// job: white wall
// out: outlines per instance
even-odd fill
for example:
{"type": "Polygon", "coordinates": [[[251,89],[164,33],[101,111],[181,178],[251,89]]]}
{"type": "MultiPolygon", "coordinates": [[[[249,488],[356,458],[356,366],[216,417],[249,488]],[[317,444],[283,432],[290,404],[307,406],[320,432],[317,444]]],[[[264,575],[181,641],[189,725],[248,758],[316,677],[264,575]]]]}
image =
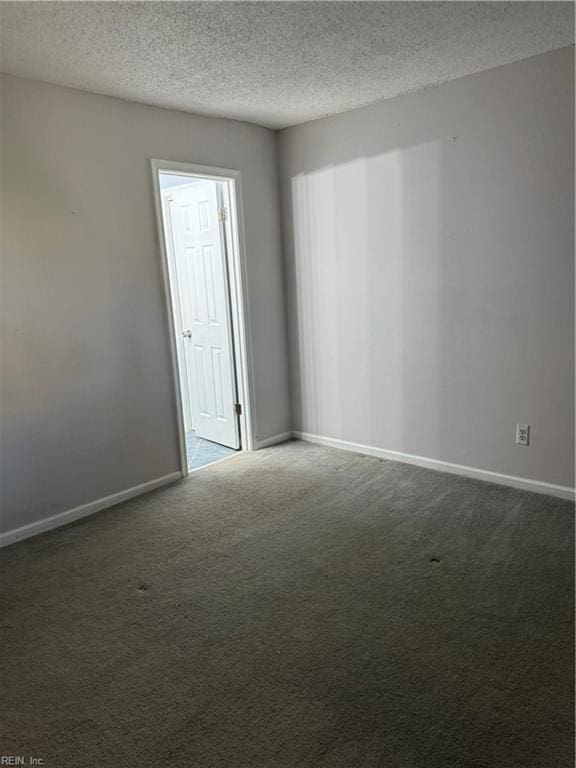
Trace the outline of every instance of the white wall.
{"type": "Polygon", "coordinates": [[[171,174],[163,172],[159,177],[159,184],[161,189],[165,189],[177,186],[188,185],[192,183],[203,183],[200,181],[193,182],[190,177],[176,174],[171,174]]]}
{"type": "Polygon", "coordinates": [[[573,157],[573,49],[564,49],[365,108],[282,131],[280,140],[292,377],[293,418],[295,430],[564,486],[574,486],[573,399],[574,370],[573,157]],[[516,422],[532,424],[532,446],[515,446],[516,422]]]}
{"type": "Polygon", "coordinates": [[[2,79],[1,149],[3,330],[2,349],[2,529],[10,530],[179,470],[178,445],[150,167],[152,157],[242,170],[249,294],[255,376],[257,436],[262,440],[290,429],[283,286],[279,228],[278,189],[274,132],[255,126],[227,120],[206,119],[4,75],[2,79]]]}

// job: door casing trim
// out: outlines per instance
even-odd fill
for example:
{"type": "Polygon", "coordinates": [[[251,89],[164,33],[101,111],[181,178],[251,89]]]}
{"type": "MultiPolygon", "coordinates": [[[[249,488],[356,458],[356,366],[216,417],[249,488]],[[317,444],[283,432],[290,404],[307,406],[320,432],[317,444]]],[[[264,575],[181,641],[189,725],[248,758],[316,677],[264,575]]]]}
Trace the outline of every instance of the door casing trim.
{"type": "Polygon", "coordinates": [[[254,372],[246,253],[241,177],[241,172],[237,170],[155,159],[151,159],[152,180],[160,256],[164,301],[169,340],[169,348],[178,434],[180,463],[182,477],[188,476],[185,433],[174,322],[172,312],[172,296],[165,240],[166,235],[163,217],[159,173],[164,172],[228,182],[230,214],[226,223],[227,237],[233,247],[226,252],[231,298],[232,337],[234,350],[236,386],[242,409],[239,419],[241,450],[252,451],[257,448],[255,438],[257,427],[255,420],[254,391],[254,372]]]}

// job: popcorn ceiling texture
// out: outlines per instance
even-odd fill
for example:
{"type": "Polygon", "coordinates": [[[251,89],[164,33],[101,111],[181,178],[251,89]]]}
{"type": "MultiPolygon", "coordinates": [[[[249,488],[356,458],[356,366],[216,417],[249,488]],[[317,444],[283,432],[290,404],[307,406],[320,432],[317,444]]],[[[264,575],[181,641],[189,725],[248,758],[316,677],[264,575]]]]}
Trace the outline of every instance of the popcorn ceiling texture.
{"type": "Polygon", "coordinates": [[[3,72],[130,100],[205,115],[239,119],[274,128],[281,128],[360,107],[374,102],[573,44],[573,5],[567,2],[118,2],[4,2],[0,4],[2,54],[0,61],[3,72]]]}

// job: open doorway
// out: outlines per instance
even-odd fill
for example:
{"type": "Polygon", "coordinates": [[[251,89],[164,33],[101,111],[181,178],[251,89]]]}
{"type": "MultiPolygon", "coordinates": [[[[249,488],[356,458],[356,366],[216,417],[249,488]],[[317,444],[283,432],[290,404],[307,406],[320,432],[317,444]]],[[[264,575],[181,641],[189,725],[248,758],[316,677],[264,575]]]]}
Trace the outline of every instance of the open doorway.
{"type": "Polygon", "coordinates": [[[152,160],[156,201],[159,220],[175,379],[179,424],[182,472],[187,473],[234,455],[237,451],[251,447],[251,433],[247,411],[249,381],[244,328],[242,262],[240,251],[239,180],[236,172],[201,168],[152,160]]]}

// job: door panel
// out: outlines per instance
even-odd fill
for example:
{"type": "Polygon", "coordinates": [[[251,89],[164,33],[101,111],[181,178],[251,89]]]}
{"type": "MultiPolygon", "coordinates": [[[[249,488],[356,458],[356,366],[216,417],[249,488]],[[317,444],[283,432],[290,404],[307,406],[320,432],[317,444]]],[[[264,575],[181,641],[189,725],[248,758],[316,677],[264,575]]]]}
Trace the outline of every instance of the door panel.
{"type": "Polygon", "coordinates": [[[162,196],[162,204],[166,238],[167,242],[168,264],[173,295],[173,306],[172,306],[177,349],[180,390],[182,402],[184,426],[186,432],[193,430],[195,426],[192,404],[190,398],[188,382],[189,376],[188,370],[191,365],[187,361],[187,354],[184,335],[183,315],[187,314],[182,304],[190,294],[187,273],[181,269],[177,270],[174,249],[173,213],[172,209],[173,201],[171,195],[165,190],[162,196]]]}
{"type": "Polygon", "coordinates": [[[181,296],[183,337],[188,377],[188,388],[196,434],[200,437],[234,448],[239,448],[238,418],[233,407],[236,402],[229,297],[222,227],[218,217],[217,182],[205,181],[181,188],[175,187],[170,190],[172,200],[171,207],[175,261],[179,285],[187,287],[186,296],[181,296]]]}

